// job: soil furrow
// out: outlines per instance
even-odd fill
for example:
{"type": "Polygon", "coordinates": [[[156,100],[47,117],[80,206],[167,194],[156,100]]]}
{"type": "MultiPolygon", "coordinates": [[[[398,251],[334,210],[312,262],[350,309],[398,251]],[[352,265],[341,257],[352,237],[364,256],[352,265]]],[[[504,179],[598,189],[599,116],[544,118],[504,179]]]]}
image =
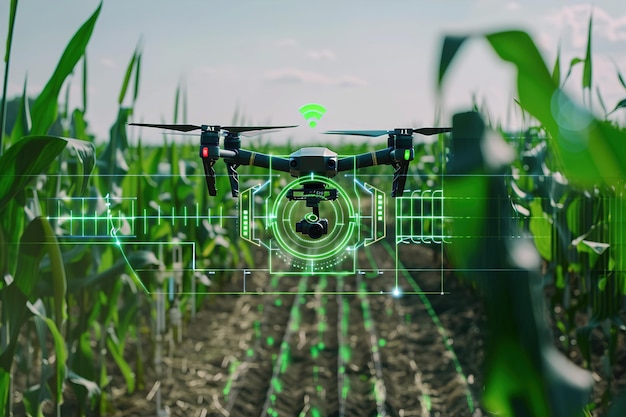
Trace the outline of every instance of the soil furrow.
{"type": "Polygon", "coordinates": [[[290,335],[295,313],[300,310],[300,298],[297,294],[299,289],[306,288],[308,277],[302,277],[299,281],[298,286],[294,287],[294,280],[290,277],[282,277],[278,281],[277,289],[270,289],[275,292],[292,292],[288,295],[272,293],[265,295],[264,314],[260,326],[261,330],[260,337],[255,347],[253,355],[247,358],[248,367],[245,372],[240,373],[234,382],[226,407],[231,417],[240,416],[244,417],[261,415],[266,406],[267,394],[272,390],[271,385],[276,384],[276,380],[272,378],[274,370],[274,365],[280,356],[280,350],[283,345],[282,341],[290,335]]]}

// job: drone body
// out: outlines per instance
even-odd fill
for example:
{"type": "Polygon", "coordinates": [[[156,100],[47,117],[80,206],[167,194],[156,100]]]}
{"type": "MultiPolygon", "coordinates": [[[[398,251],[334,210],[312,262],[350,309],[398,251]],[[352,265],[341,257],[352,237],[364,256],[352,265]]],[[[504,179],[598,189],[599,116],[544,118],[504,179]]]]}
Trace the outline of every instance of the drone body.
{"type": "MultiPolygon", "coordinates": [[[[392,130],[354,131],[329,131],[325,134],[355,135],[374,137],[388,135],[387,147],[374,151],[341,158],[332,150],[322,147],[304,147],[292,153],[288,158],[261,153],[241,148],[240,134],[269,130],[288,128],[296,126],[242,126],[149,124],[129,123],[131,125],[175,130],[185,132],[201,129],[199,155],[203,164],[208,192],[212,196],[217,195],[214,164],[221,158],[225,161],[230,181],[232,197],[238,197],[239,191],[237,168],[242,165],[256,166],[289,173],[294,178],[319,176],[329,178],[336,176],[339,172],[379,165],[390,165],[394,167],[394,174],[391,197],[402,196],[410,161],[414,159],[413,134],[432,135],[451,131],[451,128],[399,128],[392,130]],[[220,148],[220,136],[224,136],[224,148],[220,148]]],[[[312,180],[303,183],[302,189],[290,190],[286,197],[290,200],[305,201],[307,207],[312,208],[312,213],[307,214],[296,226],[297,232],[307,235],[312,239],[318,239],[328,232],[328,220],[319,217],[319,203],[325,201],[337,199],[337,190],[327,189],[325,183],[312,180]]]]}
{"type": "Polygon", "coordinates": [[[298,178],[302,176],[314,174],[331,178],[338,174],[338,159],[336,153],[324,147],[304,147],[292,153],[289,158],[290,173],[292,177],[298,178]]]}

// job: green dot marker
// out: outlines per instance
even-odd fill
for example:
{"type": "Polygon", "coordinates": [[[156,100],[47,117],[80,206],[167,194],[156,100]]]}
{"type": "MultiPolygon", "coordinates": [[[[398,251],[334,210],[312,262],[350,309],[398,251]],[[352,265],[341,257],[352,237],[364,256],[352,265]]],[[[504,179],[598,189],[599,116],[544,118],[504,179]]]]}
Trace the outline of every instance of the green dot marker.
{"type": "Polygon", "coordinates": [[[310,121],[309,126],[312,128],[316,127],[316,124],[318,124],[314,121],[310,121]]]}

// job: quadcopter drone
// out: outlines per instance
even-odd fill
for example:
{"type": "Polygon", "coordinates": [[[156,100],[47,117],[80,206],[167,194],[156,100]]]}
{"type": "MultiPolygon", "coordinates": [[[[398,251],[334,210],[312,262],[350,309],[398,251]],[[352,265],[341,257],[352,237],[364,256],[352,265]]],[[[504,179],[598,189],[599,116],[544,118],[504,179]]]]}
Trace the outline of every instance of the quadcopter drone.
{"type": "MultiPolygon", "coordinates": [[[[225,161],[229,177],[232,196],[236,198],[239,194],[239,186],[237,168],[242,165],[250,165],[289,173],[293,177],[297,178],[316,175],[331,178],[341,172],[378,165],[390,165],[394,167],[394,174],[392,186],[392,197],[402,196],[410,161],[414,159],[413,134],[432,135],[449,132],[452,128],[398,128],[391,130],[368,130],[364,131],[348,130],[328,131],[324,134],[353,135],[375,137],[388,135],[387,148],[339,159],[336,153],[325,147],[304,147],[292,153],[288,158],[261,153],[241,148],[240,134],[248,135],[262,131],[297,127],[295,126],[229,126],[209,125],[129,123],[129,125],[166,129],[184,132],[201,131],[200,138],[199,155],[203,163],[208,193],[212,196],[217,195],[214,164],[221,158],[225,161]],[[224,148],[220,148],[219,137],[224,135],[224,148]]],[[[337,190],[328,188],[325,183],[313,180],[303,182],[301,189],[290,189],[286,196],[291,201],[304,201],[312,211],[296,224],[296,232],[307,235],[312,239],[318,239],[328,233],[328,220],[320,217],[319,204],[323,201],[331,201],[337,199],[337,190]]]]}

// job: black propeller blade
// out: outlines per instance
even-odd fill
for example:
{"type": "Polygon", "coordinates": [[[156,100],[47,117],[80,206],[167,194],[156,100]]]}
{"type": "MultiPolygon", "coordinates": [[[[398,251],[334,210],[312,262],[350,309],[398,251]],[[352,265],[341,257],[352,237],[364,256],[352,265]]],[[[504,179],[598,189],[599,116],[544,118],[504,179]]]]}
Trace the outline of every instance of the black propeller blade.
{"type": "Polygon", "coordinates": [[[178,124],[157,124],[135,123],[129,123],[129,125],[144,127],[149,127],[173,130],[184,132],[189,132],[195,130],[205,130],[210,127],[216,128],[219,130],[227,131],[233,133],[239,133],[256,131],[280,129],[296,127],[298,125],[280,126],[214,126],[204,125],[178,124]]]}
{"type": "Polygon", "coordinates": [[[150,127],[166,129],[174,130],[184,132],[188,132],[199,129],[202,129],[202,126],[193,125],[187,124],[156,124],[134,123],[129,123],[128,125],[138,126],[145,127],[150,127]]]}
{"type": "Polygon", "coordinates": [[[361,136],[376,137],[388,134],[398,134],[397,130],[410,130],[414,133],[416,133],[429,136],[441,133],[450,132],[453,128],[441,127],[443,128],[431,127],[426,128],[419,128],[413,129],[409,128],[405,129],[389,130],[343,130],[327,131],[322,133],[328,134],[351,135],[361,136]]]}
{"type": "Polygon", "coordinates": [[[281,129],[297,127],[299,125],[291,125],[287,126],[222,126],[221,129],[232,133],[240,133],[258,131],[268,130],[281,129]]]}

